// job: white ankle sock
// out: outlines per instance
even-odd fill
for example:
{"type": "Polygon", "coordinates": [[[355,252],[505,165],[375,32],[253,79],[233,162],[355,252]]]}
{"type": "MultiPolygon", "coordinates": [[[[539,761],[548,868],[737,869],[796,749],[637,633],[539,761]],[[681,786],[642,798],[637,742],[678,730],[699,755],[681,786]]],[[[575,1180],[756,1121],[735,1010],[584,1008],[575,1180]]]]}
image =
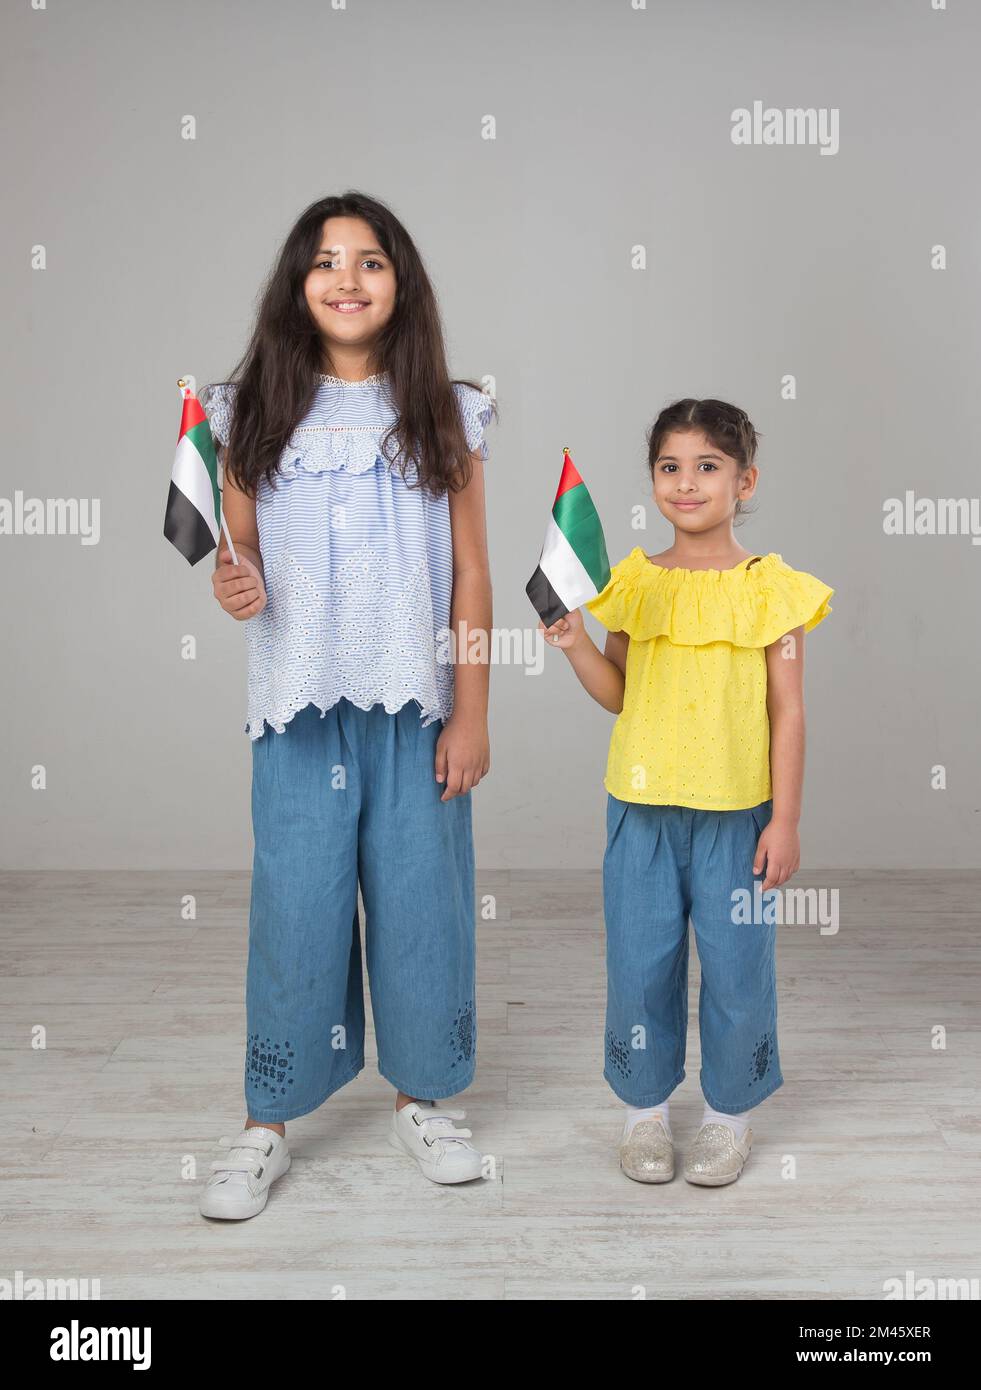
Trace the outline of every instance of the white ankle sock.
{"type": "Polygon", "coordinates": [[[737,1138],[742,1138],[748,1126],[748,1118],[753,1112],[749,1111],[734,1115],[715,1111],[706,1101],[701,1124],[714,1123],[726,1124],[732,1128],[737,1138]]]}
{"type": "Polygon", "coordinates": [[[661,1119],[669,1138],[671,1134],[669,1115],[669,1100],[666,1100],[659,1105],[646,1108],[640,1108],[627,1105],[623,1134],[623,1138],[627,1138],[635,1124],[642,1120],[661,1119]]]}

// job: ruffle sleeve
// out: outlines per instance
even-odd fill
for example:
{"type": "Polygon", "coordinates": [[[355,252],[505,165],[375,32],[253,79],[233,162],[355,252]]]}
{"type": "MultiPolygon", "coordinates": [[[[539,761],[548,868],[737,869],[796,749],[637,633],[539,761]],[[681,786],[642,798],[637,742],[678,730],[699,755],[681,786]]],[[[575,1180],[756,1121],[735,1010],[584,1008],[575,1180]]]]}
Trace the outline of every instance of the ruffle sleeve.
{"type": "Polygon", "coordinates": [[[585,606],[606,628],[613,632],[630,631],[631,636],[635,635],[628,627],[628,620],[632,627],[636,627],[639,571],[634,559],[637,552],[633,551],[630,555],[611,568],[610,577],[606,585],[595,598],[586,601],[585,606]]]}
{"type": "Polygon", "coordinates": [[[206,388],[201,403],[207,415],[213,438],[225,446],[229,444],[234,404],[235,383],[219,383],[206,388]]]}
{"type": "Polygon", "coordinates": [[[453,382],[454,387],[466,436],[468,449],[471,453],[479,451],[482,459],[488,458],[488,448],[484,435],[484,429],[493,417],[494,409],[492,399],[483,392],[479,391],[465,383],[453,382]]]}
{"type": "Polygon", "coordinates": [[[727,571],[668,569],[652,564],[639,546],[611,570],[611,577],[604,589],[584,606],[610,631],[625,631],[633,639],[642,641],[664,636],[677,645],[701,645],[721,641],[744,647],[766,647],[799,625],[809,632],[832,611],[828,601],[835,591],[811,574],[793,569],[776,552],[764,556],[756,562],[727,571]]]}
{"type": "Polygon", "coordinates": [[[757,639],[742,645],[767,646],[798,626],[809,632],[827,617],[832,610],[829,600],[835,590],[812,574],[794,569],[785,563],[780,555],[775,554],[762,560],[751,568],[747,577],[753,583],[753,570],[763,570],[759,580],[761,594],[757,639]],[[764,568],[767,558],[773,562],[764,568]]]}

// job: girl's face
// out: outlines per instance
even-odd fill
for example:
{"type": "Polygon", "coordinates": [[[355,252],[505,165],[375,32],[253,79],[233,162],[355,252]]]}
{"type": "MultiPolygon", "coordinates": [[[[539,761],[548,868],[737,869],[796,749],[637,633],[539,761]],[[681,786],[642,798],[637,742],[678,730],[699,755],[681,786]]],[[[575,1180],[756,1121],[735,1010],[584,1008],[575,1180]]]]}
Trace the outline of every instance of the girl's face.
{"type": "Polygon", "coordinates": [[[654,467],[654,498],[661,513],[680,530],[692,533],[702,532],[731,521],[737,501],[744,501],[753,494],[758,476],[758,468],[754,465],[740,472],[736,459],[722,452],[699,430],[673,431],[665,437],[654,467]]]}
{"type": "Polygon", "coordinates": [[[306,301],[328,347],[337,345],[368,350],[394,310],[396,291],[396,279],[392,263],[378,245],[378,238],[368,223],[357,217],[336,217],[325,220],[321,237],[304,285],[306,301]]]}

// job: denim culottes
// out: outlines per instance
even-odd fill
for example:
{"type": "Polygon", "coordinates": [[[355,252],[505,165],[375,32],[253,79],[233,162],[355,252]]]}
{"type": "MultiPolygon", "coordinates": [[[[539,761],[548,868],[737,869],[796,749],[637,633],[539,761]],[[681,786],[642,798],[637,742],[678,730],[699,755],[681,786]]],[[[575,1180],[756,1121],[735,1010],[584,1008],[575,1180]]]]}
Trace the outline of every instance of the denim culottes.
{"type": "MultiPolygon", "coordinates": [[[[661,1104],[684,1078],[688,1016],[689,917],[694,930],[701,973],[699,1016],[702,1092],[709,1104],[718,1111],[735,1115],[755,1107],[783,1083],[777,1045],[777,1002],[775,972],[776,929],[773,910],[753,911],[764,875],[752,874],[758,837],[772,815],[772,799],[750,809],[718,811],[627,802],[607,795],[607,845],[603,863],[603,889],[607,942],[607,997],[604,1077],[618,1097],[636,1108],[661,1104]]],[[[772,905],[773,889],[761,897],[772,905]]]]}
{"type": "Polygon", "coordinates": [[[441,802],[445,784],[435,781],[435,747],[443,725],[438,720],[423,728],[415,701],[390,714],[378,703],[363,711],[344,697],[322,714],[315,705],[305,706],[277,733],[271,727],[252,743],[252,807],[254,850],[246,991],[247,1033],[244,1092],[249,1115],[256,1121],[282,1122],[310,1112],[364,1068],[365,1019],[358,885],[365,911],[365,949],[379,1071],[396,1088],[419,1099],[444,1099],[470,1086],[475,1068],[476,1027],[474,862],[470,791],[441,802]]]}

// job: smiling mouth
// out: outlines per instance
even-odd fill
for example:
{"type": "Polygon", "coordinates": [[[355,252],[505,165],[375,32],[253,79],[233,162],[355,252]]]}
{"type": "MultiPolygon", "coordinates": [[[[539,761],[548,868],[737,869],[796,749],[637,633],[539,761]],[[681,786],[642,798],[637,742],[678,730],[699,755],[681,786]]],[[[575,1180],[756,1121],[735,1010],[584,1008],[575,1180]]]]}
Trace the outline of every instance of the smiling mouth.
{"type": "Polygon", "coordinates": [[[357,301],[337,301],[328,303],[328,307],[337,312],[344,313],[356,313],[368,308],[367,302],[357,301]]]}

